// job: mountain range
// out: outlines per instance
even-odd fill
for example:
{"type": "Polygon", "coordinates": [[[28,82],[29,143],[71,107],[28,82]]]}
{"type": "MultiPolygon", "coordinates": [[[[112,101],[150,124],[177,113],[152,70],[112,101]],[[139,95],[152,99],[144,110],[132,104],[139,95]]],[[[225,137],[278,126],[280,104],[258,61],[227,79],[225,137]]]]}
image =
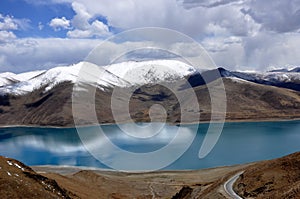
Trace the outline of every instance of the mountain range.
{"type": "MultiPolygon", "coordinates": [[[[78,85],[83,96],[96,89],[95,96],[95,108],[99,123],[115,123],[111,108],[111,97],[115,88],[121,89],[125,93],[133,89],[135,90],[129,101],[130,114],[133,120],[139,122],[150,122],[149,109],[153,104],[160,104],[165,108],[167,116],[167,122],[171,123],[209,121],[211,116],[211,101],[208,85],[216,91],[215,93],[221,93],[220,80],[224,83],[227,100],[219,104],[227,104],[226,120],[257,120],[292,119],[300,117],[300,76],[299,67],[292,70],[279,70],[262,73],[256,72],[229,71],[224,68],[218,68],[213,70],[199,71],[187,64],[174,60],[154,60],[137,62],[133,61],[118,63],[100,67],[87,62],[82,62],[69,66],[61,66],[47,70],[35,71],[17,74],[7,72],[0,74],[0,125],[31,125],[70,126],[74,125],[72,113],[72,96],[74,85],[78,85]],[[193,103],[188,95],[180,103],[173,92],[168,88],[173,88],[179,93],[187,92],[190,88],[196,94],[198,101],[193,103]],[[188,107],[186,121],[182,121],[180,106],[188,107]],[[200,107],[200,111],[196,113],[194,107],[197,103],[200,107]]],[[[84,107],[89,106],[91,99],[85,99],[80,105],[83,114],[79,120],[81,125],[94,124],[96,121],[89,121],[84,107]]],[[[153,118],[158,121],[164,120],[164,115],[157,115],[153,118]]],[[[126,116],[122,122],[128,122],[126,116]]],[[[118,100],[124,101],[121,95],[118,100]]],[[[118,109],[123,110],[123,106],[118,109]]],[[[121,119],[123,114],[121,110],[121,119]]]]}

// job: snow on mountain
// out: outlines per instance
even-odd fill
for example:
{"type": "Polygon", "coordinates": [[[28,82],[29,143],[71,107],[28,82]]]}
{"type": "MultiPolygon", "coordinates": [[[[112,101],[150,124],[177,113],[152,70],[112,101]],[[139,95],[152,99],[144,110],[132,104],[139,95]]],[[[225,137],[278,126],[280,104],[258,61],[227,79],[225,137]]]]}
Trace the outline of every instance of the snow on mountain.
{"type": "MultiPolygon", "coordinates": [[[[0,73],[0,94],[10,93],[17,95],[21,95],[43,87],[45,87],[45,91],[49,90],[59,83],[69,81],[73,83],[77,82],[91,84],[101,89],[105,89],[105,87],[112,87],[117,86],[122,87],[126,87],[134,85],[140,85],[152,83],[158,83],[162,81],[172,82],[184,77],[190,77],[189,81],[195,81],[195,84],[190,85],[198,86],[200,80],[201,74],[191,66],[180,61],[172,60],[155,60],[151,61],[143,61],[137,62],[133,61],[125,62],[99,67],[91,63],[85,62],[81,62],[77,64],[69,66],[64,66],[53,68],[47,71],[35,71],[18,74],[10,73],[0,73]]],[[[289,88],[296,90],[300,90],[300,73],[295,71],[283,72],[268,72],[264,73],[250,72],[241,72],[229,71],[223,68],[217,68],[218,71],[222,77],[231,78],[235,81],[239,79],[257,83],[282,87],[289,88]]],[[[203,73],[209,73],[209,70],[203,73]]]]}
{"type": "Polygon", "coordinates": [[[0,88],[0,93],[9,93],[17,95],[21,95],[42,87],[45,87],[45,91],[51,90],[54,86],[62,82],[66,82],[68,81],[74,83],[78,80],[79,72],[83,72],[85,76],[85,83],[96,84],[94,85],[102,87],[123,86],[128,86],[129,84],[128,82],[124,81],[115,75],[90,63],[85,62],[81,62],[74,65],[68,66],[64,66],[53,68],[47,71],[35,71],[16,75],[12,74],[10,75],[15,79],[17,83],[7,84],[1,87],[0,88]],[[95,77],[93,69],[97,67],[100,77],[95,77]],[[84,68],[84,70],[80,69],[84,68]]]}
{"type": "Polygon", "coordinates": [[[143,61],[139,62],[133,61],[125,62],[104,66],[104,68],[108,71],[129,82],[134,85],[141,85],[149,83],[157,83],[163,81],[173,81],[193,73],[197,71],[193,67],[180,61],[174,60],[153,60],[149,61],[143,61]]]}
{"type": "Polygon", "coordinates": [[[46,71],[42,70],[40,71],[35,71],[29,72],[18,74],[8,72],[2,73],[0,75],[0,87],[8,85],[18,83],[16,82],[26,81],[31,79],[45,72],[46,71]]]}
{"type": "MultiPolygon", "coordinates": [[[[67,81],[70,79],[70,73],[67,72],[65,67],[56,67],[58,68],[54,68],[47,71],[41,71],[41,74],[37,71],[19,74],[13,77],[15,77],[20,80],[16,83],[7,85],[1,88],[0,89],[0,93],[9,93],[19,95],[24,94],[28,92],[30,92],[43,86],[47,86],[47,88],[45,89],[52,87],[63,79],[67,81]]],[[[69,70],[72,71],[74,70],[69,70]]]]}
{"type": "Polygon", "coordinates": [[[35,71],[18,74],[10,73],[4,73],[0,74],[0,93],[9,93],[19,95],[27,93],[39,88],[44,87],[46,92],[59,83],[69,81],[75,83],[78,79],[79,71],[86,73],[80,75],[86,78],[84,78],[85,83],[96,84],[101,86],[99,87],[106,87],[121,86],[119,87],[129,86],[137,84],[156,83],[160,81],[171,81],[196,71],[192,67],[179,61],[169,60],[158,60],[156,61],[130,62],[126,62],[99,67],[90,63],[84,62],[69,66],[64,66],[53,68],[47,71],[35,71]],[[97,67],[97,70],[95,75],[95,67],[97,67]],[[99,78],[94,76],[99,74],[99,78]],[[91,80],[97,81],[95,83],[91,80]]]}
{"type": "Polygon", "coordinates": [[[300,67],[294,67],[296,68],[289,69],[283,68],[279,69],[275,69],[267,72],[298,72],[299,74],[300,70],[300,67]]]}
{"type": "Polygon", "coordinates": [[[37,71],[26,72],[24,73],[16,74],[13,78],[19,81],[26,81],[36,77],[44,73],[46,71],[44,70],[39,70],[37,71]]]}
{"type": "Polygon", "coordinates": [[[280,82],[284,83],[291,82],[300,81],[300,74],[296,72],[268,72],[264,73],[248,72],[231,72],[232,75],[236,77],[244,79],[244,80],[253,81],[264,82],[262,81],[271,82],[280,82]]]}
{"type": "Polygon", "coordinates": [[[227,78],[233,79],[233,77],[236,82],[237,78],[248,81],[261,84],[274,86],[286,88],[295,90],[300,91],[300,73],[298,72],[293,72],[293,70],[291,70],[287,72],[281,72],[284,70],[282,70],[275,72],[268,72],[262,73],[254,72],[228,71],[224,69],[226,72],[222,71],[221,76],[227,78]]]}
{"type": "Polygon", "coordinates": [[[7,73],[1,73],[0,76],[0,87],[10,84],[15,83],[13,78],[12,77],[16,75],[13,73],[5,72],[7,73]]]}

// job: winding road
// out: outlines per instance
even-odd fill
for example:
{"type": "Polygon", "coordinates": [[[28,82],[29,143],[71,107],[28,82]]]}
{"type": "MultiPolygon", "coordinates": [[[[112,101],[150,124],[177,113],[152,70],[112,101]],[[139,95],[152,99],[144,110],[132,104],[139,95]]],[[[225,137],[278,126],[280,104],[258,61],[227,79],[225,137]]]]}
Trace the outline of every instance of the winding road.
{"type": "Polygon", "coordinates": [[[244,171],[242,171],[238,173],[233,176],[225,182],[224,187],[225,192],[232,198],[235,199],[243,199],[243,198],[236,194],[234,190],[233,189],[233,185],[234,183],[238,178],[244,171]]]}

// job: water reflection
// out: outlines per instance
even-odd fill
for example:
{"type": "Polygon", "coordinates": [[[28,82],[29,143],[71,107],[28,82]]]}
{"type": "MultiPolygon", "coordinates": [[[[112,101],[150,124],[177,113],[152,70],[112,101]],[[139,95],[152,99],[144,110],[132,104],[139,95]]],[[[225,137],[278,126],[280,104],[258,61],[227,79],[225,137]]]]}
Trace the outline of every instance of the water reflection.
{"type": "MultiPolygon", "coordinates": [[[[165,169],[195,169],[236,164],[278,157],[294,152],[300,151],[300,121],[292,121],[290,122],[271,122],[249,123],[226,123],[222,134],[217,144],[208,156],[203,159],[198,159],[198,153],[208,126],[206,123],[199,126],[198,132],[190,148],[177,160],[165,169]]],[[[82,143],[75,129],[71,128],[62,129],[50,128],[27,128],[20,127],[16,128],[0,128],[0,155],[11,157],[20,160],[29,165],[61,165],[84,166],[107,168],[106,166],[94,158],[86,149],[82,143]]],[[[144,139],[133,137],[127,134],[122,133],[120,129],[114,125],[108,125],[103,127],[106,134],[111,142],[120,148],[135,153],[142,153],[154,151],[162,148],[166,146],[173,140],[177,133],[174,126],[165,126],[160,133],[150,138],[144,139]]],[[[101,146],[103,150],[99,151],[104,159],[113,163],[120,162],[123,156],[118,151],[104,145],[101,140],[93,139],[89,144],[97,146],[101,146]]],[[[176,141],[174,146],[174,150],[191,138],[187,130],[182,139],[176,141]]],[[[162,157],[152,160],[160,162],[165,157],[173,155],[171,150],[162,157]]],[[[94,127],[84,127],[88,131],[92,131],[94,127]]],[[[186,126],[187,129],[192,127],[186,126]]]]}

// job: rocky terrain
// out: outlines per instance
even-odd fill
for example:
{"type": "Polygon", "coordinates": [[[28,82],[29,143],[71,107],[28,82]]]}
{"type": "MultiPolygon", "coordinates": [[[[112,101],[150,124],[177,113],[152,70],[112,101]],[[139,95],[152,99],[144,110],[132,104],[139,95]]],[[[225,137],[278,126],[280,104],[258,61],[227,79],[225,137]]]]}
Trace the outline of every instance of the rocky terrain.
{"type": "Polygon", "coordinates": [[[245,198],[270,198],[274,199],[289,198],[299,198],[300,168],[299,166],[300,152],[277,159],[242,165],[190,171],[160,171],[145,173],[126,173],[113,171],[97,170],[82,170],[77,167],[33,167],[34,170],[18,161],[8,158],[0,157],[0,197],[4,199],[9,198],[115,198],[164,198],[183,199],[190,198],[194,199],[199,198],[209,199],[211,198],[222,199],[231,198],[224,189],[224,184],[234,175],[242,171],[243,173],[234,184],[233,187],[236,193],[245,198]]]}

